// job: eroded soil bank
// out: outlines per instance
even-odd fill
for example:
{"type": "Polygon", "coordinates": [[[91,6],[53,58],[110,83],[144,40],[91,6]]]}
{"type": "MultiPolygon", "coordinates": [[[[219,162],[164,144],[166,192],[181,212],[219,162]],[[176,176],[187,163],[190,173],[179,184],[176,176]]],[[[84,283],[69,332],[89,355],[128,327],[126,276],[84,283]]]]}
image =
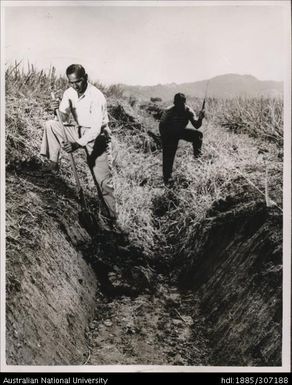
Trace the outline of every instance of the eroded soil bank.
{"type": "Polygon", "coordinates": [[[217,202],[210,211],[206,219],[195,231],[192,243],[187,246],[193,250],[187,259],[185,254],[178,257],[178,280],[181,286],[191,288],[200,298],[200,310],[206,318],[206,332],[208,336],[210,353],[209,361],[212,365],[281,366],[282,330],[282,215],[277,208],[267,208],[265,204],[258,202],[240,203],[234,198],[226,202],[217,202]]]}
{"type": "Polygon", "coordinates": [[[96,279],[92,268],[86,263],[77,247],[76,239],[88,242],[88,236],[76,221],[77,209],[74,191],[59,178],[42,180],[9,173],[6,179],[7,193],[6,202],[7,206],[6,275],[6,363],[12,365],[53,365],[80,364],[86,359],[87,353],[85,329],[94,313],[96,285],[96,279]]]}
{"type": "Polygon", "coordinates": [[[7,230],[9,245],[7,249],[7,341],[7,364],[41,365],[88,365],[117,364],[206,366],[211,365],[272,366],[281,364],[282,270],[282,217],[275,208],[267,208],[263,203],[243,202],[242,198],[217,202],[210,210],[205,220],[193,229],[193,237],[183,250],[176,254],[165,270],[160,260],[149,259],[122,234],[101,234],[94,242],[79,224],[75,192],[59,177],[43,180],[24,173],[8,173],[7,180],[9,195],[7,199],[7,214],[11,219],[7,230]],[[11,218],[22,218],[18,223],[11,218]]]}

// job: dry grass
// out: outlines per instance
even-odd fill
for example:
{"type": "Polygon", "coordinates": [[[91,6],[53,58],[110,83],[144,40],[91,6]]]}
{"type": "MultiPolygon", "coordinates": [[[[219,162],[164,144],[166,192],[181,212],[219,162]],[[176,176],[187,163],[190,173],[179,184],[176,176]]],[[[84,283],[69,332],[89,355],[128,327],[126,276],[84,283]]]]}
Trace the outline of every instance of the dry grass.
{"type": "Polygon", "coordinates": [[[220,100],[210,99],[207,104],[209,112],[209,115],[215,124],[222,126],[236,133],[245,133],[252,137],[269,142],[275,142],[279,147],[283,146],[283,98],[262,98],[239,98],[220,100]]]}
{"type": "Polygon", "coordinates": [[[131,136],[125,136],[120,149],[120,156],[118,160],[118,171],[115,178],[116,182],[121,224],[150,251],[157,246],[156,242],[159,238],[159,247],[164,245],[164,252],[171,254],[185,248],[196,226],[205,218],[211,206],[218,200],[225,200],[228,196],[243,195],[252,200],[265,200],[266,165],[269,164],[269,193],[271,198],[281,205],[281,196],[282,164],[278,157],[277,149],[273,144],[269,144],[269,153],[261,154],[261,149],[253,139],[243,135],[236,135],[206,122],[203,129],[205,138],[203,156],[198,161],[192,158],[191,145],[182,143],[177,153],[174,176],[176,180],[176,186],[171,190],[163,187],[161,177],[161,170],[162,166],[161,153],[148,153],[147,156],[131,147],[131,136]]]}
{"type": "MultiPolygon", "coordinates": [[[[130,238],[141,245],[146,253],[154,258],[160,258],[162,254],[169,257],[185,248],[188,243],[195,226],[205,217],[213,203],[232,195],[243,195],[250,199],[264,200],[267,165],[269,170],[268,181],[270,197],[280,206],[282,197],[282,136],[283,126],[281,101],[272,99],[217,101],[210,98],[207,102],[207,118],[203,123],[204,141],[203,156],[197,160],[192,158],[191,144],[180,143],[174,167],[175,186],[172,190],[165,188],[162,183],[162,159],[161,152],[146,131],[158,132],[158,122],[135,104],[131,105],[122,96],[120,87],[113,87],[103,89],[107,96],[113,134],[118,151],[114,176],[120,223],[123,229],[129,232],[130,238]]],[[[66,86],[66,81],[62,78],[57,78],[53,69],[47,75],[32,68],[25,74],[16,67],[6,71],[7,104],[6,108],[6,151],[7,165],[12,166],[16,163],[21,165],[23,161],[40,160],[38,155],[42,132],[42,123],[51,116],[48,108],[51,88],[56,89],[60,93],[66,86]]],[[[84,160],[84,154],[76,155],[78,168],[87,191],[93,197],[96,193],[84,160]]],[[[62,172],[65,180],[74,184],[67,155],[62,157],[62,172]]],[[[198,99],[193,107],[198,111],[202,101],[198,99]]]]}

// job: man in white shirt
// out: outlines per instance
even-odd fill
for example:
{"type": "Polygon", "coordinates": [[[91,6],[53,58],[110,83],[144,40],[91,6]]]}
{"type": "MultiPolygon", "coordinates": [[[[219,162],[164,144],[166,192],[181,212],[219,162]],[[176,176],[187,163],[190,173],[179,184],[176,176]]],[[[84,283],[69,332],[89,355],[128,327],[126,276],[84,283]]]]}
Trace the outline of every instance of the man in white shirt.
{"type": "Polygon", "coordinates": [[[66,73],[70,86],[64,93],[60,103],[58,100],[52,101],[51,106],[55,113],[59,108],[61,118],[64,124],[68,141],[65,140],[63,129],[58,120],[48,120],[45,125],[41,147],[40,154],[46,157],[51,161],[47,171],[57,174],[59,166],[58,162],[61,148],[68,153],[70,153],[82,147],[86,150],[88,163],[98,184],[110,218],[115,220],[117,216],[112,180],[111,167],[109,155],[106,151],[107,143],[110,134],[110,130],[108,126],[108,118],[106,100],[101,91],[88,82],[88,77],[83,67],[78,64],[72,64],[67,68],[66,73]],[[70,124],[69,121],[70,114],[72,114],[75,124],[70,124]]]}

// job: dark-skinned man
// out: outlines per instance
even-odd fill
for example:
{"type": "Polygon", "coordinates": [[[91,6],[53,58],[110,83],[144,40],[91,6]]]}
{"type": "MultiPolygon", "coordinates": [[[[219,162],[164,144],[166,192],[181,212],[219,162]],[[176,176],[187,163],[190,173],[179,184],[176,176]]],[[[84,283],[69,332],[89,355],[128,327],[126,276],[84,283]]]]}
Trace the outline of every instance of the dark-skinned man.
{"type": "Polygon", "coordinates": [[[162,141],[163,157],[163,175],[164,183],[167,185],[171,184],[172,180],[171,178],[175,156],[179,141],[181,139],[185,140],[192,143],[194,156],[196,158],[201,155],[201,150],[203,134],[199,131],[188,128],[186,128],[189,122],[189,120],[196,129],[201,127],[204,116],[204,110],[199,113],[198,119],[196,119],[196,115],[192,109],[186,104],[186,99],[185,95],[181,93],[177,93],[174,97],[174,104],[166,109],[163,113],[160,120],[159,127],[162,141]]]}
{"type": "Polygon", "coordinates": [[[87,162],[92,171],[99,186],[107,209],[108,216],[111,220],[115,221],[117,217],[113,186],[112,182],[111,167],[109,157],[106,151],[106,144],[110,134],[110,130],[108,126],[108,118],[106,100],[101,91],[88,82],[88,77],[83,67],[78,64],[72,64],[67,68],[66,73],[70,87],[64,93],[61,101],[55,100],[51,102],[51,107],[55,113],[58,108],[65,128],[68,141],[65,140],[62,126],[57,119],[47,121],[45,125],[44,130],[40,154],[46,157],[50,160],[48,167],[43,169],[44,172],[57,173],[59,168],[59,159],[61,148],[69,154],[80,148],[85,148],[87,155],[87,162]],[[74,124],[68,123],[71,113],[75,122],[74,124]]]}

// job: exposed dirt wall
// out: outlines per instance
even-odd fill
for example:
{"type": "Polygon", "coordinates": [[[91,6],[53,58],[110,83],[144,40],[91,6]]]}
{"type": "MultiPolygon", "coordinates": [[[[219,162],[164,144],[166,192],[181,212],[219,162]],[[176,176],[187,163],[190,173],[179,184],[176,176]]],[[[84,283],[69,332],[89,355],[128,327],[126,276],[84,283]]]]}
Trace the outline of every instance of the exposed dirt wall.
{"type": "Polygon", "coordinates": [[[267,209],[263,203],[251,203],[230,207],[222,212],[215,210],[210,211],[210,217],[195,230],[192,247],[193,252],[181,269],[179,279],[185,286],[193,288],[199,295],[201,302],[201,310],[205,314],[207,330],[211,346],[212,356],[209,361],[211,365],[223,365],[274,366],[281,365],[282,295],[282,215],[275,209],[267,209]]]}
{"type": "Polygon", "coordinates": [[[86,264],[78,250],[78,242],[87,242],[87,235],[77,222],[76,200],[72,199],[74,192],[59,179],[28,178],[15,174],[7,174],[7,214],[6,293],[7,297],[6,306],[6,359],[8,365],[44,365],[81,364],[86,361],[88,354],[85,332],[94,312],[96,285],[96,278],[90,266],[86,264]]]}

